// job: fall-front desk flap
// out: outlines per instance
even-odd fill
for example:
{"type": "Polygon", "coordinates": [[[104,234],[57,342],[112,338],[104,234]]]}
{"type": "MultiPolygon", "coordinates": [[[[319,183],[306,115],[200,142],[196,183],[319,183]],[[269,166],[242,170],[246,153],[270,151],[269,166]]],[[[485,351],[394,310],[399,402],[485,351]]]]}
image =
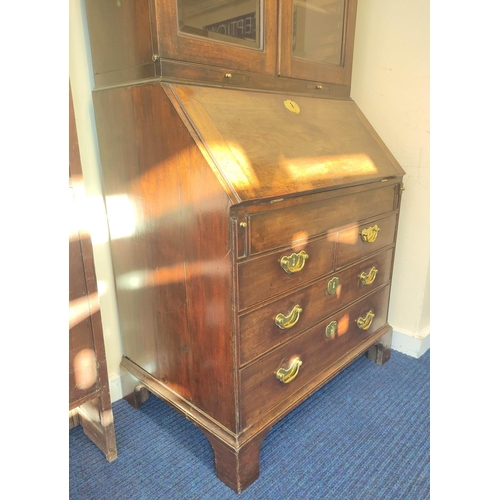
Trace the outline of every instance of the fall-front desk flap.
{"type": "Polygon", "coordinates": [[[405,174],[402,169],[353,101],[324,99],[310,97],[290,96],[280,93],[269,93],[173,84],[164,84],[165,91],[177,101],[184,114],[184,120],[190,121],[197,143],[206,151],[226,186],[241,202],[330,189],[342,186],[358,184],[405,174]]]}

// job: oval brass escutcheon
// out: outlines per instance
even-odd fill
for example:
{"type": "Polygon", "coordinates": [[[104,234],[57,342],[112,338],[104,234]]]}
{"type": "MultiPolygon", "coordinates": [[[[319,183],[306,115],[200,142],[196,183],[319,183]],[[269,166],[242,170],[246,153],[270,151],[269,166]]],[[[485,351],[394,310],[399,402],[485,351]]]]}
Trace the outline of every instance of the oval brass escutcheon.
{"type": "Polygon", "coordinates": [[[288,383],[295,379],[299,372],[300,367],[303,363],[299,357],[295,357],[291,362],[289,368],[285,369],[286,368],[281,368],[276,372],[276,377],[279,381],[284,383],[288,383]]]}
{"type": "Polygon", "coordinates": [[[367,312],[364,318],[363,317],[359,317],[356,321],[357,327],[363,330],[368,330],[370,327],[375,316],[374,312],[371,310],[367,312]]]}
{"type": "Polygon", "coordinates": [[[287,256],[282,256],[280,260],[280,265],[287,274],[291,274],[296,273],[302,270],[305,264],[305,262],[310,256],[303,250],[298,253],[293,253],[287,256]]]}
{"type": "Polygon", "coordinates": [[[327,293],[331,295],[334,295],[336,292],[340,283],[340,279],[337,277],[333,277],[332,279],[328,281],[327,288],[327,293]]]}
{"type": "Polygon", "coordinates": [[[336,321],[331,321],[327,326],[325,330],[325,334],[327,338],[331,338],[334,337],[337,331],[338,322],[336,321]]]}
{"type": "Polygon", "coordinates": [[[298,322],[302,309],[297,303],[293,308],[288,315],[283,315],[285,314],[279,313],[275,318],[275,324],[281,329],[287,329],[292,327],[298,322]]]}
{"type": "Polygon", "coordinates": [[[362,272],[359,276],[360,281],[363,286],[372,284],[377,276],[378,270],[376,267],[372,267],[368,273],[364,272],[362,272]]]}
{"type": "Polygon", "coordinates": [[[284,103],[285,107],[290,111],[297,114],[300,113],[300,108],[298,104],[295,101],[291,100],[285,100],[284,103]]]}
{"type": "Polygon", "coordinates": [[[368,228],[362,230],[360,233],[362,240],[367,243],[372,243],[376,240],[378,233],[380,229],[378,225],[375,225],[368,228]]]}

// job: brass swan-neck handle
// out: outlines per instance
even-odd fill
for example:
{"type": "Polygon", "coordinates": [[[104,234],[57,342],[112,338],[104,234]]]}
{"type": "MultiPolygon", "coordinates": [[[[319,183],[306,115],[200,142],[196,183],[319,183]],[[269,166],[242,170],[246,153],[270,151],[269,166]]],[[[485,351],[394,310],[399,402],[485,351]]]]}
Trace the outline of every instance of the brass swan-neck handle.
{"type": "Polygon", "coordinates": [[[287,329],[292,327],[298,322],[302,309],[297,303],[293,308],[286,316],[282,313],[277,314],[275,318],[275,324],[281,329],[287,329]]]}
{"type": "Polygon", "coordinates": [[[378,270],[375,266],[373,266],[368,273],[364,272],[362,272],[359,276],[360,281],[363,286],[372,284],[377,276],[378,270]]]}
{"type": "Polygon", "coordinates": [[[286,368],[280,368],[276,374],[276,378],[281,382],[286,384],[290,382],[295,379],[299,372],[300,367],[303,363],[299,357],[295,357],[291,362],[289,368],[285,369],[286,368]]]}
{"type": "Polygon", "coordinates": [[[360,316],[356,321],[357,326],[362,330],[368,330],[372,324],[373,320],[375,316],[373,310],[369,310],[366,314],[364,318],[360,316]]]}
{"type": "Polygon", "coordinates": [[[310,256],[303,250],[298,253],[293,253],[289,255],[282,256],[280,260],[280,265],[287,274],[291,274],[296,273],[302,270],[305,264],[305,262],[310,256]]]}
{"type": "Polygon", "coordinates": [[[362,230],[360,233],[361,238],[363,242],[367,243],[371,243],[375,242],[376,239],[379,231],[381,230],[379,226],[375,224],[375,225],[368,228],[362,230]]]}

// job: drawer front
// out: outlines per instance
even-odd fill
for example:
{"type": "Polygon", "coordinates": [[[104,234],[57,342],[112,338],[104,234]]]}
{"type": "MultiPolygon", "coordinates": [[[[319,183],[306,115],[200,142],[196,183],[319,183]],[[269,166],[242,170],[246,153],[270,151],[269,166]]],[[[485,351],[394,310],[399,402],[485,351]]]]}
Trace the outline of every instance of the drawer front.
{"type": "Polygon", "coordinates": [[[396,219],[396,213],[394,215],[365,224],[357,224],[338,232],[337,263],[337,268],[340,268],[386,246],[391,244],[395,241],[396,219]]]}
{"type": "Polygon", "coordinates": [[[387,286],[367,296],[362,300],[336,313],[299,337],[275,350],[241,370],[241,413],[242,425],[244,429],[255,423],[275,406],[293,397],[294,393],[309,383],[329,367],[386,324],[389,298],[389,284],[387,286]],[[279,375],[285,380],[289,380],[288,384],[277,379],[279,375]],[[301,366],[292,363],[297,357],[301,366]]]}
{"type": "Polygon", "coordinates": [[[333,271],[334,265],[334,258],[335,242],[327,238],[322,238],[295,248],[290,248],[239,264],[238,269],[239,293],[239,309],[243,310],[254,304],[274,296],[296,288],[322,275],[333,271]]]}
{"type": "Polygon", "coordinates": [[[292,242],[301,240],[330,231],[336,227],[343,226],[352,222],[392,211],[394,207],[395,193],[393,185],[382,188],[374,189],[358,193],[327,199],[308,204],[294,206],[250,216],[250,241],[251,253],[254,254],[275,248],[286,246],[290,246],[292,242]]]}
{"type": "Polygon", "coordinates": [[[364,261],[348,268],[338,273],[332,273],[300,291],[296,292],[240,317],[240,361],[242,365],[263,354],[300,333],[314,324],[350,303],[371,292],[375,288],[390,280],[393,249],[375,255],[364,261]],[[286,317],[280,322],[287,328],[281,328],[274,322],[279,313],[286,317]]]}

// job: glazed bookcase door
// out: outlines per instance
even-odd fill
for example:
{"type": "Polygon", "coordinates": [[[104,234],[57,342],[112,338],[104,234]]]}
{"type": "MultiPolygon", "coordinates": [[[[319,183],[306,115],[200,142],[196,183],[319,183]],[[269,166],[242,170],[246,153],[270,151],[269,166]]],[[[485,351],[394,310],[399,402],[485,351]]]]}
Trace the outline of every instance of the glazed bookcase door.
{"type": "Polygon", "coordinates": [[[281,43],[280,66],[279,72],[283,76],[313,81],[344,85],[350,85],[355,24],[356,0],[281,0],[280,5],[281,43]]]}
{"type": "Polygon", "coordinates": [[[270,74],[274,74],[276,70],[277,44],[277,0],[157,0],[157,18],[162,19],[158,33],[159,51],[162,58],[173,59],[234,69],[270,74]]]}

